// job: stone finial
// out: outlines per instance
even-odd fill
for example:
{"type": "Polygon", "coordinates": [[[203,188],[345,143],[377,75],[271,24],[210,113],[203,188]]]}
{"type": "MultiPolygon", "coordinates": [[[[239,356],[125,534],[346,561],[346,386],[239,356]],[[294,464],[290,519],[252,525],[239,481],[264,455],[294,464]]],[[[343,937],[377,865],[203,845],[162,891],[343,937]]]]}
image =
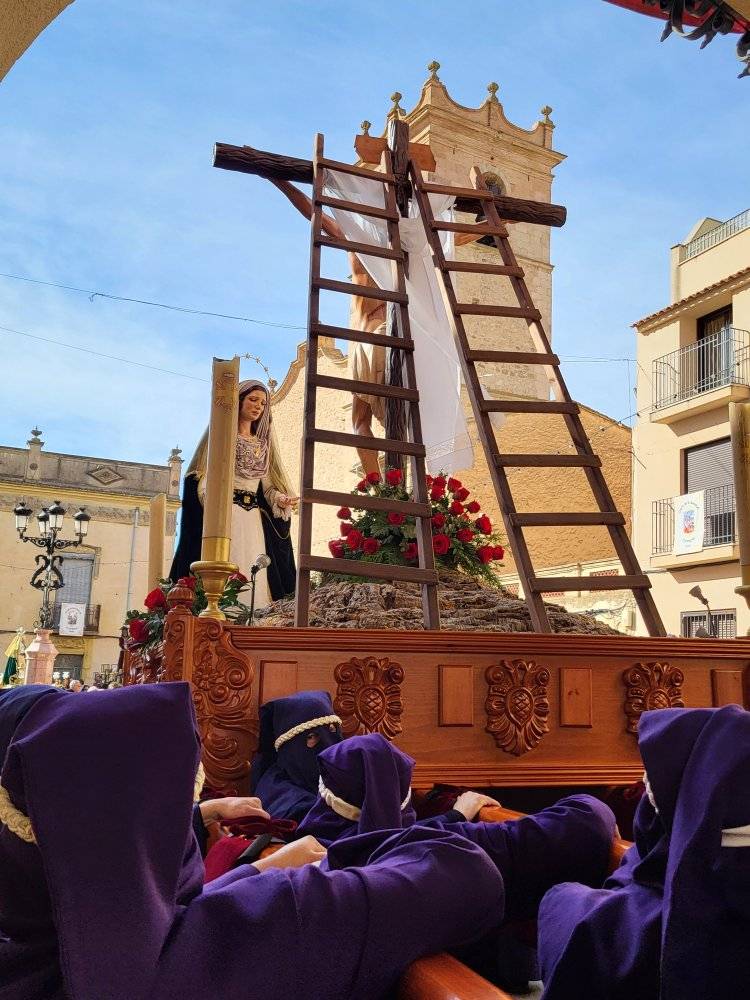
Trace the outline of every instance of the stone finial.
{"type": "Polygon", "coordinates": [[[27,445],[31,446],[35,445],[40,447],[44,445],[44,441],[41,440],[41,430],[36,427],[31,431],[31,438],[27,441],[27,445]]]}
{"type": "Polygon", "coordinates": [[[361,133],[367,136],[371,127],[372,123],[367,120],[363,120],[360,124],[361,133]]]}
{"type": "Polygon", "coordinates": [[[391,118],[397,118],[404,115],[404,110],[400,107],[399,103],[403,95],[397,91],[392,94],[390,99],[393,103],[393,105],[389,112],[388,117],[391,118]]]}
{"type": "Polygon", "coordinates": [[[269,393],[270,396],[273,396],[278,385],[277,380],[270,376],[267,381],[269,393]]]}
{"type": "Polygon", "coordinates": [[[181,457],[182,451],[177,445],[170,451],[169,461],[182,461],[181,457]]]}
{"type": "Polygon", "coordinates": [[[540,114],[545,115],[543,122],[544,124],[554,128],[554,124],[551,119],[550,116],[553,110],[549,105],[546,105],[540,109],[540,114]]]}
{"type": "Polygon", "coordinates": [[[487,85],[487,90],[489,94],[489,100],[494,102],[498,102],[497,93],[499,90],[499,84],[493,81],[487,85]]]}
{"type": "Polygon", "coordinates": [[[441,66],[441,64],[435,60],[434,60],[427,66],[427,70],[431,73],[430,80],[440,82],[437,73],[441,66]]]}

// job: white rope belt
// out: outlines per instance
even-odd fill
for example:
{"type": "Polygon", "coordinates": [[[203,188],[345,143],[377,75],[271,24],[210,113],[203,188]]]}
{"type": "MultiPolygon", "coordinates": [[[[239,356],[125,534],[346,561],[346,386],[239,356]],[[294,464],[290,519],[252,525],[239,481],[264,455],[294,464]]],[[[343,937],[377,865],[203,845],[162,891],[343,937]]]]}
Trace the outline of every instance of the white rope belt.
{"type": "Polygon", "coordinates": [[[302,723],[290,729],[281,735],[275,740],[274,747],[276,751],[284,744],[298,735],[320,726],[332,724],[342,724],[341,718],[336,715],[329,715],[310,720],[302,723]]]}
{"type": "MultiPolygon", "coordinates": [[[[331,790],[327,788],[323,782],[322,778],[320,778],[318,787],[320,796],[327,805],[338,815],[350,821],[358,821],[362,812],[361,808],[348,803],[334,794],[331,790]]],[[[411,787],[400,807],[402,812],[408,806],[411,800],[411,787]]]]}
{"type": "Polygon", "coordinates": [[[645,786],[645,793],[649,801],[658,816],[659,812],[648,777],[647,773],[644,771],[642,780],[645,786]]]}

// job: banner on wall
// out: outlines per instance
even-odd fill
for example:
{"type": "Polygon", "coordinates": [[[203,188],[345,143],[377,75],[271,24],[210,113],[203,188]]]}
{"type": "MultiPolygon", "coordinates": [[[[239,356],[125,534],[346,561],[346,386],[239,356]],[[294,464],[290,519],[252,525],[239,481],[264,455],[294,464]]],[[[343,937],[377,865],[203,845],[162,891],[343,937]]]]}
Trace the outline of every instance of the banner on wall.
{"type": "Polygon", "coordinates": [[[674,505],[675,516],[673,554],[677,555],[702,551],[704,540],[704,491],[698,491],[675,498],[674,505]]]}
{"type": "Polygon", "coordinates": [[[61,603],[60,620],[58,630],[59,635],[76,636],[83,636],[84,632],[86,608],[86,604],[66,603],[61,603]]]}

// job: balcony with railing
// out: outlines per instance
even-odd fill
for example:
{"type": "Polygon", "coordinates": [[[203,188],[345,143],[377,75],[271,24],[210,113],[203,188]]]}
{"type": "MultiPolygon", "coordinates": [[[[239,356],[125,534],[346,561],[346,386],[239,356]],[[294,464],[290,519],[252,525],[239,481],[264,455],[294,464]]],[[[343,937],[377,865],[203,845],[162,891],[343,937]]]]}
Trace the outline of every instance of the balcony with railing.
{"type": "MultiPolygon", "coordinates": [[[[101,605],[87,605],[85,610],[84,629],[84,634],[94,634],[99,632],[100,611],[101,605]]],[[[54,631],[58,631],[60,624],[62,606],[62,602],[54,604],[53,609],[52,627],[54,631]]]]}
{"type": "Polygon", "coordinates": [[[679,256],[680,264],[715,246],[750,227],[750,208],[739,214],[687,243],[680,246],[679,256]]]}
{"type": "MultiPolygon", "coordinates": [[[[730,483],[704,490],[703,550],[721,546],[734,545],[736,538],[736,509],[734,484],[730,483]]],[[[673,554],[675,527],[675,503],[680,497],[672,497],[652,502],[652,556],[669,556],[673,554]]],[[[686,561],[686,556],[680,556],[681,561],[686,561]]]]}
{"type": "MultiPolygon", "coordinates": [[[[733,327],[725,327],[719,331],[653,361],[652,372],[653,396],[652,414],[659,414],[671,407],[697,399],[713,391],[734,386],[750,387],[750,332],[733,327]]],[[[727,402],[722,397],[717,403],[727,402]]]]}

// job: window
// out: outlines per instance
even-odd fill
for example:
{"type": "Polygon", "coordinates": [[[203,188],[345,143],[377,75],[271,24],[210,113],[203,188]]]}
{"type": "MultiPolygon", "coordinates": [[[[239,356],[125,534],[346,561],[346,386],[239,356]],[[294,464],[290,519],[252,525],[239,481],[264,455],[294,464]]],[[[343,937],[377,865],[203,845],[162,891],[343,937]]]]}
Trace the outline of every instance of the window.
{"type": "Polygon", "coordinates": [[[697,364],[698,392],[704,392],[731,383],[735,364],[732,330],[732,307],[723,309],[698,319],[697,324],[697,339],[698,345],[697,364]]]}
{"type": "Polygon", "coordinates": [[[705,631],[711,637],[727,639],[736,637],[736,610],[711,611],[710,616],[708,612],[681,612],[681,636],[690,638],[695,637],[699,629],[705,631]]]}
{"type": "Polygon", "coordinates": [[[56,604],[73,603],[89,605],[90,601],[94,562],[94,553],[76,553],[63,556],[61,570],[64,582],[63,587],[56,591],[56,604]]]}
{"type": "Polygon", "coordinates": [[[724,438],[711,443],[684,450],[684,477],[686,493],[703,491],[705,512],[704,533],[704,546],[731,544],[735,538],[735,504],[733,470],[730,438],[724,438]]]}
{"type": "Polygon", "coordinates": [[[71,679],[82,679],[83,659],[83,655],[67,654],[58,654],[54,663],[54,671],[61,674],[68,672],[71,679]]]}

